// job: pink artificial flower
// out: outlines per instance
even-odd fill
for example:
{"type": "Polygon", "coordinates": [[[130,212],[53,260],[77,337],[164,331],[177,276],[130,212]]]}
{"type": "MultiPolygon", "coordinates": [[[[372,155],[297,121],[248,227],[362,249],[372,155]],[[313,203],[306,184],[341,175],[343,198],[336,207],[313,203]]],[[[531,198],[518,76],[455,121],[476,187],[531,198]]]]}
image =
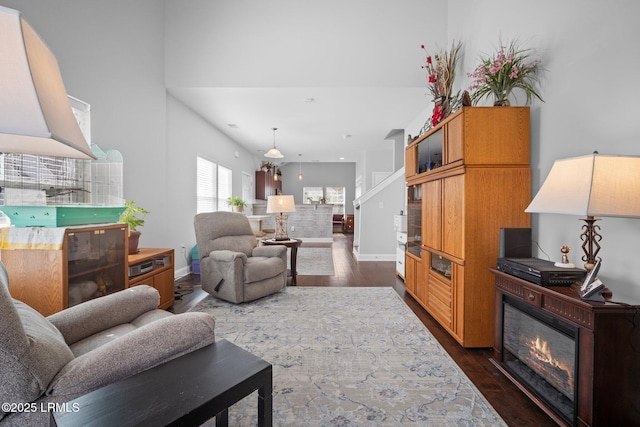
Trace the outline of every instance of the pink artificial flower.
{"type": "Polygon", "coordinates": [[[431,83],[435,83],[436,81],[436,76],[432,74],[430,75],[429,76],[428,82],[431,83]]]}
{"type": "Polygon", "coordinates": [[[432,64],[432,60],[431,56],[427,56],[426,61],[428,64],[432,64]]]}

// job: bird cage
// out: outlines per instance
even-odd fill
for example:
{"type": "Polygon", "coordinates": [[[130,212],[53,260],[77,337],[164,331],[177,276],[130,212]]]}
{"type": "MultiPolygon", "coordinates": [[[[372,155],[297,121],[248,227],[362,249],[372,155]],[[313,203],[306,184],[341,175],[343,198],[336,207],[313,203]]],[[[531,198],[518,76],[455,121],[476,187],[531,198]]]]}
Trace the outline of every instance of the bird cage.
{"type": "Polygon", "coordinates": [[[95,206],[120,206],[124,205],[123,189],[123,158],[121,154],[118,150],[112,149],[103,150],[95,144],[91,144],[92,151],[98,159],[91,161],[91,204],[95,206]]]}

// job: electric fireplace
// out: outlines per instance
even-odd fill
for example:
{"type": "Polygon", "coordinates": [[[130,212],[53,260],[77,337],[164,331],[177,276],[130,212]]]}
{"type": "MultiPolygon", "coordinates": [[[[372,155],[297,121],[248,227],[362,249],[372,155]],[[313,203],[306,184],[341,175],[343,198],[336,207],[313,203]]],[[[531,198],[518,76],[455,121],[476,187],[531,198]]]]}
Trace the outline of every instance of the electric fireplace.
{"type": "Polygon", "coordinates": [[[543,287],[492,268],[491,272],[495,275],[495,303],[493,364],[528,397],[543,410],[559,425],[569,427],[623,426],[640,426],[640,321],[640,306],[621,303],[584,301],[572,287],[543,287]]]}
{"type": "Polygon", "coordinates": [[[533,308],[513,297],[505,296],[503,303],[502,342],[502,363],[505,369],[520,381],[533,393],[548,405],[570,425],[574,425],[577,356],[579,351],[578,342],[578,328],[560,319],[533,308]]]}

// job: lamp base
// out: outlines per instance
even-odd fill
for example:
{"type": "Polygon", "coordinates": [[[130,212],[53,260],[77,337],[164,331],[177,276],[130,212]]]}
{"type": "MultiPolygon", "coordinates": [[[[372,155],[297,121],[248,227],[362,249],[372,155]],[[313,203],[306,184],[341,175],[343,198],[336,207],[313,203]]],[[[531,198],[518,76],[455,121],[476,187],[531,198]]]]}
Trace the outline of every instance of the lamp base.
{"type": "Polygon", "coordinates": [[[575,264],[571,263],[557,262],[555,262],[554,266],[564,268],[575,268],[575,264]]]}

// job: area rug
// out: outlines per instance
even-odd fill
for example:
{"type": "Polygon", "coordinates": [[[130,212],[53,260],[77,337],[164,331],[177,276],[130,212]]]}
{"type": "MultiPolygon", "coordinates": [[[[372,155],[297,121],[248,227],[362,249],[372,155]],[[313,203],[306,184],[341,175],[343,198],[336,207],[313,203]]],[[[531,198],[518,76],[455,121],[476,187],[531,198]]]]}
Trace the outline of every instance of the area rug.
{"type": "MultiPolygon", "coordinates": [[[[287,287],[283,291],[250,303],[235,305],[208,296],[191,310],[211,313],[216,319],[215,331],[217,339],[224,338],[273,364],[273,426],[393,426],[404,425],[427,426],[507,426],[501,418],[415,315],[392,288],[304,287],[287,287]]],[[[229,408],[229,426],[254,426],[257,422],[257,392],[229,408]]]]}
{"type": "MultiPolygon", "coordinates": [[[[302,246],[297,249],[297,258],[296,265],[297,275],[335,276],[335,271],[334,267],[331,247],[308,247],[302,246]]],[[[287,255],[288,268],[290,268],[290,256],[287,255]]]]}

